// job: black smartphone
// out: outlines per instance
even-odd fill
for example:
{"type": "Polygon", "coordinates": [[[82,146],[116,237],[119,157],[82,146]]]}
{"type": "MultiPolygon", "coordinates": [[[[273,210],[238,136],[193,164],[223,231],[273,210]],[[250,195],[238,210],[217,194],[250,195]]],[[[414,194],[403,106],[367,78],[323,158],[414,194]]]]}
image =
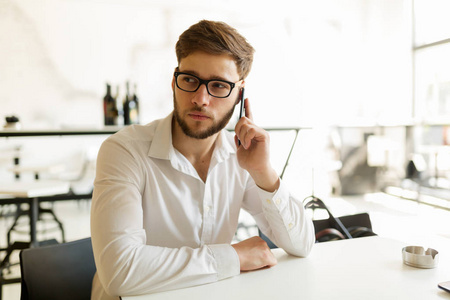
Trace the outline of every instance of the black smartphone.
{"type": "Polygon", "coordinates": [[[244,116],[245,116],[244,99],[245,99],[244,97],[244,93],[245,89],[243,87],[240,92],[240,110],[239,119],[244,116]]]}
{"type": "MultiPolygon", "coordinates": [[[[240,95],[240,106],[239,119],[240,119],[244,116],[245,116],[244,99],[245,99],[244,97],[244,93],[245,89],[243,88],[241,88],[240,95]]],[[[238,142],[239,145],[241,145],[240,139],[238,142]]]]}
{"type": "Polygon", "coordinates": [[[448,282],[443,282],[438,284],[438,287],[448,292],[450,292],[450,281],[446,281],[448,282]]]}

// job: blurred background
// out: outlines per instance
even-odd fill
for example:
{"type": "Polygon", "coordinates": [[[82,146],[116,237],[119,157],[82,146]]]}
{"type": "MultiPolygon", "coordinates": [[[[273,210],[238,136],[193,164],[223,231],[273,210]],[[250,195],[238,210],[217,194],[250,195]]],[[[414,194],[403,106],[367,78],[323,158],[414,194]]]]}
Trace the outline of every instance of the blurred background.
{"type": "MultiPolygon", "coordinates": [[[[252,102],[256,123],[267,128],[296,127],[309,129],[301,130],[286,172],[286,180],[292,178],[303,183],[293,185],[300,195],[307,195],[313,188],[313,171],[317,173],[314,182],[316,194],[325,195],[331,193],[358,194],[389,186],[397,186],[409,175],[428,179],[428,185],[449,187],[446,181],[450,164],[449,152],[446,147],[450,139],[448,127],[450,114],[450,61],[446,58],[450,45],[450,24],[444,13],[449,7],[448,1],[398,0],[248,1],[225,0],[219,2],[202,0],[186,1],[114,0],[81,1],[65,0],[0,0],[0,117],[17,116],[23,129],[103,128],[103,98],[106,92],[105,84],[109,82],[113,95],[121,102],[125,95],[125,83],[129,81],[140,100],[140,123],[144,124],[167,115],[172,109],[171,78],[177,64],[174,47],[179,35],[188,27],[202,19],[222,20],[237,28],[256,49],[254,65],[247,82],[247,95],[252,102]],[[410,160],[418,170],[414,175],[405,173],[410,160]]],[[[88,157],[94,161],[99,142],[96,138],[92,145],[85,136],[82,143],[78,141],[39,140],[1,139],[0,175],[8,176],[8,164],[12,164],[10,157],[19,147],[23,164],[49,163],[70,162],[67,157],[88,157]]],[[[294,136],[293,132],[273,132],[273,163],[282,172],[294,136]]]]}

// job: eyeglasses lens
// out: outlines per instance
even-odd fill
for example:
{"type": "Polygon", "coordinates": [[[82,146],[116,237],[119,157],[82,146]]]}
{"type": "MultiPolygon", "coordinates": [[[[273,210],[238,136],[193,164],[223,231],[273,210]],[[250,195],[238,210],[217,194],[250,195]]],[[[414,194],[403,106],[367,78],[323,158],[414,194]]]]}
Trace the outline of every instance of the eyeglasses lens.
{"type": "MultiPolygon", "coordinates": [[[[208,81],[207,85],[207,89],[210,95],[221,98],[226,97],[230,94],[232,88],[230,84],[224,81],[215,80],[213,81],[208,81]]],[[[196,91],[199,87],[201,83],[197,77],[191,75],[185,74],[179,74],[176,79],[177,86],[181,89],[188,92],[192,92],[196,91]]]]}

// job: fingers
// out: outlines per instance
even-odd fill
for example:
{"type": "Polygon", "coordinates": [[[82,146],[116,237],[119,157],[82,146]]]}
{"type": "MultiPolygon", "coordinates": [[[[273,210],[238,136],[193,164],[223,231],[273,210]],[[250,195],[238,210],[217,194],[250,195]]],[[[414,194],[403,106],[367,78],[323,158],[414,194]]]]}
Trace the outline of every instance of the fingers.
{"type": "Polygon", "coordinates": [[[257,126],[247,118],[242,118],[238,123],[235,128],[235,132],[241,144],[245,149],[249,149],[253,142],[261,142],[269,140],[269,136],[267,132],[261,128],[257,126]]]}
{"type": "Polygon", "coordinates": [[[276,265],[277,264],[277,260],[274,255],[271,251],[269,247],[267,245],[267,250],[264,251],[264,255],[265,267],[272,267],[276,265]]]}
{"type": "Polygon", "coordinates": [[[277,261],[275,257],[268,246],[266,242],[259,237],[256,236],[249,239],[243,241],[239,243],[232,245],[236,251],[239,257],[241,270],[244,271],[254,270],[266,267],[271,267],[276,265],[277,261]]]}
{"type": "Polygon", "coordinates": [[[239,134],[241,143],[245,149],[248,149],[249,148],[251,144],[253,139],[255,138],[257,134],[257,130],[255,126],[254,126],[245,125],[241,127],[239,134]]]}
{"type": "Polygon", "coordinates": [[[245,117],[241,117],[236,124],[235,131],[237,138],[236,142],[236,146],[239,147],[239,141],[243,147],[248,150],[251,145],[253,141],[258,142],[269,140],[268,139],[269,136],[266,131],[259,127],[254,124],[253,120],[253,116],[249,100],[250,99],[246,98],[244,103],[245,111],[245,117]]]}
{"type": "Polygon", "coordinates": [[[251,143],[251,137],[254,137],[256,134],[255,130],[254,132],[250,127],[247,126],[253,125],[253,116],[249,100],[247,97],[244,101],[245,115],[245,117],[241,117],[241,118],[236,125],[235,130],[237,137],[238,141],[237,139],[236,145],[238,148],[239,144],[239,140],[246,150],[247,150],[251,143]],[[245,137],[247,141],[245,143],[244,141],[245,137]]]}
{"type": "Polygon", "coordinates": [[[247,98],[246,97],[244,104],[245,112],[245,116],[251,120],[253,121],[253,116],[251,108],[249,99],[247,98]]]}
{"type": "Polygon", "coordinates": [[[239,140],[236,134],[234,137],[234,139],[236,147],[239,147],[239,140]]]}

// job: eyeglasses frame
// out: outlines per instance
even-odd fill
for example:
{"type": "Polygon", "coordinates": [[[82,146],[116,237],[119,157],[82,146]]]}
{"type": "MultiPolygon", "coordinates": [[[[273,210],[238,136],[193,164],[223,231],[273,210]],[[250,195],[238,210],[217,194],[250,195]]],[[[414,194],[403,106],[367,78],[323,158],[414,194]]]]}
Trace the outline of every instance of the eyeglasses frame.
{"type": "Polygon", "coordinates": [[[224,80],[217,79],[207,80],[202,79],[199,77],[195,75],[189,73],[176,71],[175,70],[174,74],[176,86],[181,90],[187,92],[196,92],[200,87],[203,83],[206,87],[207,91],[210,96],[217,98],[226,98],[230,96],[237,82],[242,81],[240,80],[236,82],[231,82],[224,80]],[[212,95],[209,90],[208,86],[209,82],[213,81],[223,82],[229,84],[231,88],[230,89],[229,94],[226,96],[220,97],[212,95]],[[199,83],[198,87],[194,90],[192,91],[188,91],[181,88],[178,84],[177,80],[178,76],[183,74],[184,75],[188,75],[194,77],[198,79],[199,83]]]}

